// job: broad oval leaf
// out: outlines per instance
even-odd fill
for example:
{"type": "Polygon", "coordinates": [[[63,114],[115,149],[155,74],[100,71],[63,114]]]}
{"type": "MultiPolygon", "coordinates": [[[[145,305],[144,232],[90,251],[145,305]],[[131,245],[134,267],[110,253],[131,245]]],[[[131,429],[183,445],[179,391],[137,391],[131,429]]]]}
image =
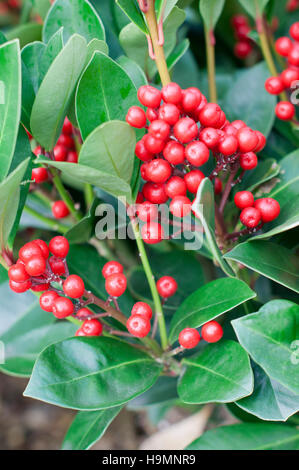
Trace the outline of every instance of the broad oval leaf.
{"type": "Polygon", "coordinates": [[[235,274],[231,267],[223,257],[218,247],[215,235],[215,225],[214,192],[213,186],[209,178],[205,178],[200,185],[198,189],[197,194],[192,206],[192,209],[196,216],[200,219],[204,229],[207,243],[215,261],[219,264],[221,268],[228,276],[235,277],[235,274]]]}
{"type": "Polygon", "coordinates": [[[37,360],[29,383],[25,391],[24,395],[63,407],[81,410],[92,410],[109,408],[123,404],[144,392],[154,384],[162,370],[162,366],[156,362],[148,355],[122,341],[105,337],[91,338],[81,338],[68,339],[50,346],[41,353],[37,360]]]}
{"type": "Polygon", "coordinates": [[[31,130],[33,135],[37,142],[47,150],[52,150],[61,132],[62,126],[78,79],[80,75],[85,62],[87,47],[86,40],[78,35],[74,35],[52,63],[39,89],[33,105],[31,117],[31,130]],[[42,121],[43,125],[39,125],[42,121]]]}
{"type": "Polygon", "coordinates": [[[105,40],[105,32],[102,22],[95,9],[89,1],[85,0],[56,0],[49,11],[44,24],[43,31],[43,40],[47,43],[56,31],[62,27],[63,27],[63,32],[64,42],[66,42],[72,35],[76,33],[84,37],[88,42],[96,38],[96,39],[105,40]]]}
{"type": "Polygon", "coordinates": [[[299,431],[295,428],[279,424],[267,423],[242,423],[228,426],[222,426],[206,432],[186,448],[189,450],[299,450],[299,431]]]}
{"type": "Polygon", "coordinates": [[[83,73],[78,85],[76,96],[76,114],[83,140],[97,127],[105,122],[113,120],[125,120],[126,114],[131,105],[138,105],[137,96],[137,91],[132,81],[125,71],[115,62],[105,54],[99,52],[95,52],[91,60],[83,73]]]}
{"type": "Polygon", "coordinates": [[[277,244],[272,243],[268,241],[261,240],[259,241],[252,241],[244,243],[238,245],[226,254],[224,258],[236,261],[265,276],[299,293],[299,258],[290,250],[277,244]]]}
{"type": "Polygon", "coordinates": [[[101,438],[111,423],[121,410],[123,408],[119,406],[118,407],[110,408],[103,410],[86,412],[82,411],[78,412],[70,427],[67,432],[62,445],[62,450],[87,450],[101,438]]]}
{"type": "Polygon", "coordinates": [[[294,393],[299,393],[299,376],[298,372],[299,366],[296,356],[296,348],[299,332],[299,306],[287,300],[273,300],[264,305],[258,312],[240,318],[232,321],[233,327],[241,344],[247,351],[256,363],[260,365],[269,376],[294,393]]]}
{"type": "Polygon", "coordinates": [[[21,68],[20,49],[18,41],[16,40],[3,44],[0,48],[0,181],[3,181],[8,173],[13,156],[17,138],[21,113],[21,68]]]}
{"type": "Polygon", "coordinates": [[[256,363],[253,364],[254,380],[254,392],[249,396],[244,398],[236,403],[236,405],[247,412],[252,414],[263,420],[278,421],[284,421],[299,410],[299,395],[292,392],[275,380],[269,377],[256,363]]]}
{"type": "Polygon", "coordinates": [[[257,295],[243,281],[232,278],[221,278],[204,285],[189,296],[181,305],[174,315],[171,321],[169,338],[172,343],[177,339],[181,330],[187,327],[193,328],[197,328],[216,317],[230,310],[246,301],[255,297],[257,295]]]}
{"type": "Polygon", "coordinates": [[[232,402],[243,397],[250,395],[253,389],[253,376],[248,355],[244,349],[236,342],[228,340],[211,345],[209,345],[198,355],[182,360],[184,368],[178,384],[178,393],[183,402],[187,403],[198,404],[213,402],[222,403],[232,402]]]}

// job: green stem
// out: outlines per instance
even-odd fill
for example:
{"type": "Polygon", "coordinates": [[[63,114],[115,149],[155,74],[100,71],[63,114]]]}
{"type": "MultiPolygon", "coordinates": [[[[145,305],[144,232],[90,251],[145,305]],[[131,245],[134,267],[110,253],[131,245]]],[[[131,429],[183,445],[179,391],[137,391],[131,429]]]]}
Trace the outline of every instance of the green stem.
{"type": "Polygon", "coordinates": [[[84,191],[85,201],[87,209],[89,209],[91,206],[93,202],[94,196],[93,188],[91,184],[85,183],[84,186],[84,191]]]}
{"type": "Polygon", "coordinates": [[[24,209],[27,213],[44,223],[56,231],[65,234],[69,229],[69,228],[61,224],[55,220],[49,218],[40,214],[40,213],[28,206],[25,206],[24,209]]]}
{"type": "Polygon", "coordinates": [[[216,103],[217,101],[217,93],[215,77],[215,51],[213,37],[213,30],[209,30],[205,24],[204,28],[205,36],[206,49],[207,63],[208,73],[209,93],[209,97],[211,102],[216,103]]]}
{"type": "Polygon", "coordinates": [[[142,263],[148,282],[151,292],[155,308],[155,312],[157,316],[161,341],[162,348],[165,350],[168,346],[168,342],[166,326],[163,311],[160,297],[158,293],[154,277],[149,262],[146,252],[144,244],[141,236],[138,223],[134,220],[131,219],[131,222],[142,263]]]}
{"type": "Polygon", "coordinates": [[[55,169],[50,169],[51,173],[53,177],[53,182],[55,186],[63,201],[64,201],[70,212],[72,214],[76,221],[80,221],[82,217],[82,214],[76,209],[72,200],[69,194],[65,188],[62,182],[58,173],[55,169]]]}
{"type": "Polygon", "coordinates": [[[72,323],[80,327],[81,326],[83,322],[81,321],[76,318],[70,316],[65,319],[72,323]]]}

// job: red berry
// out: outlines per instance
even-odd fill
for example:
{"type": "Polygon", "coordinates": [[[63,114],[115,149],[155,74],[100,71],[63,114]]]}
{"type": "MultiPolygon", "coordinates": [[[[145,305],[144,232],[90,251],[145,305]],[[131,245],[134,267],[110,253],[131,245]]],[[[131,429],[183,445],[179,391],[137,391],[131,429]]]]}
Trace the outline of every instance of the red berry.
{"type": "Polygon", "coordinates": [[[292,47],[292,41],[287,37],[281,37],[276,40],[275,45],[276,52],[282,56],[287,57],[292,47]]]}
{"type": "Polygon", "coordinates": [[[149,134],[153,135],[156,139],[164,140],[168,139],[170,132],[170,127],[168,123],[160,119],[157,119],[151,123],[148,130],[149,134]]]}
{"type": "Polygon", "coordinates": [[[131,109],[130,107],[126,116],[126,120],[128,124],[135,128],[144,128],[146,125],[146,117],[145,113],[143,109],[137,106],[132,106],[131,109]]]}
{"type": "Polygon", "coordinates": [[[145,147],[147,150],[149,152],[153,154],[157,154],[162,152],[165,146],[165,141],[161,139],[157,139],[157,138],[150,134],[146,134],[144,137],[144,141],[145,147]]]}
{"type": "Polygon", "coordinates": [[[214,103],[208,103],[201,111],[199,114],[199,119],[202,126],[207,127],[217,127],[221,117],[221,110],[220,106],[214,103]]]}
{"type": "Polygon", "coordinates": [[[49,244],[49,248],[52,254],[57,257],[61,258],[65,258],[67,255],[69,251],[69,243],[67,239],[63,236],[57,236],[53,238],[52,238],[49,244]]]}
{"type": "Polygon", "coordinates": [[[220,141],[218,147],[219,152],[226,156],[232,155],[233,154],[237,151],[238,147],[238,140],[235,136],[231,135],[225,135],[220,141]]]}
{"type": "Polygon", "coordinates": [[[136,204],[142,203],[144,200],[142,192],[138,192],[136,199],[136,204]]]}
{"type": "Polygon", "coordinates": [[[152,159],[154,155],[146,149],[144,138],[141,139],[141,140],[136,143],[135,149],[135,153],[136,155],[140,160],[145,162],[148,161],[152,160],[152,159]]]}
{"type": "Polygon", "coordinates": [[[37,156],[41,155],[42,151],[41,146],[37,146],[33,151],[33,153],[37,156]]]}
{"type": "Polygon", "coordinates": [[[149,121],[151,122],[159,118],[161,119],[158,114],[158,111],[152,108],[148,108],[146,112],[146,116],[149,121]]]}
{"type": "Polygon", "coordinates": [[[74,141],[72,137],[70,135],[62,134],[59,138],[57,142],[56,147],[58,147],[58,146],[66,148],[66,150],[74,148],[74,141]]]}
{"type": "Polygon", "coordinates": [[[262,220],[265,223],[270,222],[278,217],[278,216],[280,212],[280,207],[279,202],[274,199],[269,197],[267,198],[263,198],[259,199],[254,202],[254,207],[260,211],[262,220]]]}
{"type": "Polygon", "coordinates": [[[266,143],[266,137],[259,131],[255,131],[255,133],[258,138],[258,143],[256,149],[255,147],[255,152],[260,152],[265,147],[266,143]]]}
{"type": "Polygon", "coordinates": [[[293,23],[291,27],[289,32],[291,37],[296,41],[299,41],[299,21],[293,23]]]}
{"type": "Polygon", "coordinates": [[[258,144],[258,138],[254,131],[250,128],[248,127],[244,127],[240,129],[239,130],[237,136],[238,141],[239,145],[239,149],[241,153],[249,152],[254,150],[258,144]]]}
{"type": "Polygon", "coordinates": [[[169,141],[166,145],[163,151],[163,155],[164,157],[170,164],[175,165],[182,164],[184,161],[185,157],[185,153],[184,146],[177,142],[173,141],[169,141]]]}
{"type": "Polygon", "coordinates": [[[142,316],[138,315],[132,315],[127,321],[127,328],[130,334],[131,334],[136,337],[141,338],[146,337],[150,331],[151,328],[150,321],[146,318],[142,316]]]}
{"type": "Polygon", "coordinates": [[[222,130],[225,132],[226,136],[231,136],[231,135],[235,137],[237,136],[237,132],[238,132],[236,128],[231,124],[228,124],[224,126],[222,130]]]}
{"type": "Polygon", "coordinates": [[[31,290],[35,292],[39,292],[46,291],[50,288],[50,283],[37,283],[39,284],[34,284],[31,286],[31,290]]]}
{"type": "Polygon", "coordinates": [[[139,302],[135,303],[132,309],[131,314],[133,316],[138,315],[143,317],[149,320],[151,320],[152,316],[152,310],[149,304],[148,304],[144,302],[139,302]]]}
{"type": "Polygon", "coordinates": [[[173,82],[166,85],[162,88],[162,96],[163,100],[167,103],[177,104],[181,102],[182,96],[182,91],[179,85],[173,82]]]}
{"type": "Polygon", "coordinates": [[[64,201],[60,200],[62,201],[57,201],[53,203],[52,208],[52,213],[54,217],[58,219],[63,218],[68,216],[69,214],[70,213],[68,208],[64,201]]]}
{"type": "Polygon", "coordinates": [[[74,306],[71,300],[67,298],[58,296],[53,302],[52,307],[52,311],[55,317],[60,319],[65,318],[73,314],[74,312],[74,306]]]}
{"type": "Polygon", "coordinates": [[[173,277],[169,276],[162,276],[157,282],[157,289],[160,296],[164,298],[168,298],[172,296],[176,293],[178,287],[177,283],[173,277]]]}
{"type": "Polygon", "coordinates": [[[200,104],[201,103],[202,95],[200,91],[196,88],[194,86],[183,91],[182,105],[184,109],[187,113],[189,113],[196,110],[200,104]]]}
{"type": "Polygon", "coordinates": [[[85,336],[85,334],[82,329],[83,328],[79,328],[75,334],[75,336],[79,336],[77,337],[81,336],[85,336]]]}
{"type": "Polygon", "coordinates": [[[41,167],[37,167],[39,168],[35,168],[32,170],[32,174],[31,179],[35,181],[36,184],[39,184],[44,182],[48,180],[48,173],[46,169],[47,168],[41,167]]]}
{"type": "Polygon", "coordinates": [[[299,43],[295,43],[297,44],[294,44],[288,56],[288,62],[292,65],[298,67],[299,67],[299,43]]]}
{"type": "Polygon", "coordinates": [[[182,118],[175,124],[174,129],[174,134],[177,139],[182,143],[187,143],[194,139],[198,134],[198,128],[194,120],[188,117],[184,117],[186,118],[182,118]]]}
{"type": "Polygon", "coordinates": [[[241,26],[247,25],[248,23],[247,17],[245,15],[239,14],[237,14],[232,17],[232,24],[236,29],[241,26]]]}
{"type": "Polygon", "coordinates": [[[186,349],[191,349],[197,346],[200,340],[200,335],[198,331],[196,329],[192,328],[185,328],[180,332],[178,340],[180,345],[186,349]]]}
{"type": "Polygon", "coordinates": [[[56,161],[65,161],[67,157],[67,154],[68,152],[66,147],[58,144],[58,145],[55,146],[53,151],[54,153],[55,162],[56,161]]]}
{"type": "Polygon", "coordinates": [[[150,222],[142,226],[141,233],[142,238],[146,244],[153,244],[160,243],[164,237],[164,232],[163,228],[159,223],[155,222],[150,222]]]}
{"type": "Polygon", "coordinates": [[[137,215],[140,220],[144,222],[148,222],[156,220],[158,216],[158,209],[156,205],[148,201],[146,201],[141,204],[138,205],[137,211],[137,215]]]}
{"type": "Polygon", "coordinates": [[[222,326],[217,322],[215,321],[211,321],[203,325],[201,332],[202,336],[203,339],[209,343],[213,343],[217,342],[221,339],[223,335],[223,331],[222,326]]]}
{"type": "Polygon", "coordinates": [[[271,77],[266,80],[265,84],[265,88],[266,90],[269,94],[278,95],[283,91],[285,87],[283,82],[281,78],[277,76],[278,77],[271,77]]]}
{"type": "Polygon", "coordinates": [[[52,272],[57,275],[61,276],[65,274],[66,272],[65,265],[62,259],[61,258],[51,257],[49,258],[49,262],[52,272]]]}
{"type": "Polygon", "coordinates": [[[28,280],[24,282],[16,282],[10,279],[9,284],[10,289],[16,293],[23,293],[30,289],[31,287],[31,282],[32,281],[28,280]]]}
{"type": "Polygon", "coordinates": [[[30,276],[39,276],[43,274],[45,272],[46,268],[46,262],[44,257],[42,256],[32,256],[25,264],[25,268],[27,272],[30,276]]]}
{"type": "Polygon", "coordinates": [[[85,307],[82,308],[77,311],[77,317],[79,317],[81,319],[85,318],[87,319],[94,314],[93,313],[93,312],[87,308],[85,307]]]}
{"type": "Polygon", "coordinates": [[[150,162],[144,162],[140,167],[140,172],[141,176],[144,181],[149,181],[150,178],[148,177],[147,172],[148,167],[149,163],[150,162]]]}
{"type": "Polygon", "coordinates": [[[180,218],[184,217],[190,213],[191,211],[191,202],[189,198],[185,196],[175,196],[172,200],[169,207],[171,213],[176,217],[180,218]]]}
{"type": "Polygon", "coordinates": [[[73,127],[72,124],[67,117],[66,117],[64,121],[63,127],[62,129],[62,133],[64,134],[71,135],[73,131],[73,127]]]}
{"type": "Polygon", "coordinates": [[[44,311],[51,312],[53,311],[53,307],[54,301],[60,296],[54,291],[50,291],[52,290],[45,292],[41,295],[41,296],[39,300],[40,306],[44,311]]]}
{"type": "Polygon", "coordinates": [[[198,166],[202,166],[208,161],[210,152],[209,151],[208,147],[202,142],[198,141],[194,141],[187,145],[185,149],[185,154],[186,158],[191,165],[198,166]]]}
{"type": "Polygon", "coordinates": [[[223,187],[222,180],[221,182],[220,178],[216,177],[214,181],[214,191],[216,195],[220,194],[222,191],[223,187]]]}
{"type": "Polygon", "coordinates": [[[25,263],[33,257],[38,256],[42,257],[43,253],[41,249],[38,245],[38,244],[33,241],[25,244],[19,251],[19,259],[25,263]]]}
{"type": "Polygon", "coordinates": [[[77,275],[69,275],[65,281],[64,280],[63,287],[64,293],[68,296],[72,298],[79,298],[83,296],[85,288],[84,283],[81,277],[77,275]]]}
{"type": "Polygon", "coordinates": [[[35,243],[39,246],[40,250],[41,248],[42,255],[46,260],[49,256],[49,250],[48,245],[44,241],[40,239],[37,239],[32,242],[35,243]]]}
{"type": "Polygon", "coordinates": [[[253,194],[249,191],[240,191],[235,194],[234,199],[235,204],[238,208],[243,209],[247,207],[252,207],[254,203],[254,198],[253,194]]]}
{"type": "Polygon", "coordinates": [[[198,188],[202,181],[205,177],[204,173],[199,170],[192,170],[184,176],[184,180],[186,184],[188,191],[192,193],[193,194],[197,193],[198,188]]]}
{"type": "Polygon", "coordinates": [[[290,88],[292,85],[292,83],[298,80],[299,80],[299,69],[295,68],[286,68],[281,74],[281,79],[283,83],[286,88],[290,88]]]}
{"type": "Polygon", "coordinates": [[[254,228],[258,225],[261,220],[261,215],[260,211],[253,207],[248,207],[244,209],[243,209],[240,215],[240,219],[243,225],[244,225],[249,228],[254,228]]]}
{"type": "Polygon", "coordinates": [[[171,175],[172,171],[172,169],[170,165],[166,160],[158,158],[153,160],[147,165],[146,172],[147,179],[155,183],[163,183],[167,181],[171,175]]]}
{"type": "Polygon", "coordinates": [[[244,40],[240,40],[242,41],[237,42],[234,47],[234,53],[236,57],[240,59],[244,59],[250,55],[252,51],[252,46],[249,41],[244,40]]]}
{"type": "Polygon", "coordinates": [[[246,25],[241,25],[237,28],[235,32],[235,36],[237,40],[246,40],[248,39],[248,35],[251,30],[250,26],[248,24],[246,25]]]}
{"type": "Polygon", "coordinates": [[[242,128],[247,127],[245,122],[241,120],[234,120],[236,121],[232,121],[231,124],[234,127],[238,130],[240,130],[242,128]]]}
{"type": "Polygon", "coordinates": [[[76,151],[69,151],[67,157],[67,162],[72,163],[78,163],[78,155],[76,151]]]}
{"type": "Polygon", "coordinates": [[[165,103],[160,107],[158,117],[159,115],[159,119],[161,119],[168,123],[170,125],[175,125],[177,121],[178,121],[180,116],[180,112],[179,108],[175,105],[171,103],[165,103]]]}
{"type": "Polygon", "coordinates": [[[92,319],[88,320],[85,320],[81,327],[81,329],[85,336],[100,336],[102,332],[103,328],[101,323],[96,319],[92,319]]]}
{"type": "Polygon", "coordinates": [[[165,190],[168,197],[173,198],[176,196],[184,196],[186,195],[187,187],[185,182],[184,179],[178,176],[172,176],[168,181],[165,186],[165,190]]]}
{"type": "Polygon", "coordinates": [[[246,152],[248,153],[241,154],[240,157],[240,165],[243,170],[250,170],[254,169],[257,165],[258,161],[256,154],[252,152],[246,152]]]}
{"type": "Polygon", "coordinates": [[[150,201],[154,204],[161,204],[166,202],[168,198],[165,191],[165,185],[163,184],[157,184],[149,182],[143,186],[143,194],[146,200],[150,201]]]}
{"type": "Polygon", "coordinates": [[[286,101],[279,101],[281,102],[277,103],[275,110],[275,113],[278,118],[282,120],[290,120],[294,117],[295,113],[295,108],[290,102],[286,101]]]}
{"type": "Polygon", "coordinates": [[[206,146],[210,149],[214,149],[218,144],[220,139],[220,135],[218,130],[213,128],[214,127],[206,127],[200,131],[199,137],[201,141],[205,143],[206,146]]]}
{"type": "Polygon", "coordinates": [[[161,100],[161,92],[157,89],[153,87],[148,85],[144,85],[139,88],[138,93],[138,98],[141,104],[147,107],[155,108],[159,107],[161,100]]]}
{"type": "Polygon", "coordinates": [[[125,291],[127,286],[127,280],[124,274],[120,273],[116,273],[111,275],[106,278],[105,284],[105,288],[108,294],[113,297],[118,297],[122,295],[125,291]]]}
{"type": "Polygon", "coordinates": [[[102,274],[105,279],[110,276],[114,274],[119,274],[123,273],[123,267],[119,262],[115,261],[110,261],[106,263],[105,264],[102,269],[102,274]]]}
{"type": "Polygon", "coordinates": [[[20,263],[18,263],[13,265],[9,268],[8,274],[9,278],[9,279],[13,281],[18,283],[27,281],[30,277],[25,269],[25,268],[24,264],[20,263]]]}

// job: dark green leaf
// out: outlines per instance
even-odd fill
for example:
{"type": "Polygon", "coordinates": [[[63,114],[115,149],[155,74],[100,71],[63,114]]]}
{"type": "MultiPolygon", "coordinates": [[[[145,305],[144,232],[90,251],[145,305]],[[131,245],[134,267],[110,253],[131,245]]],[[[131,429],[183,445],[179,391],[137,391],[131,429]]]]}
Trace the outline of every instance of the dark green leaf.
{"type": "Polygon", "coordinates": [[[170,54],[167,59],[167,66],[169,70],[171,70],[187,51],[191,42],[187,39],[185,39],[181,42],[180,42],[170,54]]]}
{"type": "Polygon", "coordinates": [[[299,390],[298,361],[296,354],[296,342],[299,332],[299,306],[287,300],[273,300],[264,305],[258,312],[231,321],[240,342],[257,364],[259,364],[269,376],[291,391],[298,394],[299,390]]]}
{"type": "Polygon", "coordinates": [[[243,281],[232,278],[222,278],[213,281],[201,287],[187,298],[181,305],[174,315],[171,321],[169,339],[172,343],[177,339],[181,330],[187,327],[196,328],[239,305],[256,296],[256,295],[243,281]]]}
{"type": "Polygon", "coordinates": [[[187,403],[199,404],[213,402],[217,402],[222,403],[231,402],[251,394],[253,389],[253,376],[248,355],[244,349],[236,342],[228,340],[223,340],[216,344],[209,345],[198,355],[183,360],[184,369],[178,384],[178,392],[181,399],[187,403]]]}
{"type": "Polygon", "coordinates": [[[144,392],[154,384],[163,368],[148,355],[122,341],[105,337],[91,338],[77,338],[68,339],[50,346],[41,353],[37,360],[29,383],[24,394],[31,397],[63,407],[84,410],[106,409],[123,404],[144,392]]]}
{"type": "Polygon", "coordinates": [[[177,378],[171,377],[161,376],[153,386],[147,391],[130,402],[128,406],[129,409],[136,410],[155,405],[168,403],[173,401],[178,400],[177,387],[177,378]]]}
{"type": "Polygon", "coordinates": [[[87,242],[91,239],[94,234],[95,224],[96,219],[95,214],[96,209],[99,203],[99,199],[95,198],[91,207],[86,215],[68,231],[65,235],[68,240],[70,244],[79,243],[83,243],[87,242]]]}
{"type": "Polygon", "coordinates": [[[141,11],[137,5],[135,1],[129,0],[116,0],[116,4],[121,8],[128,17],[144,34],[148,34],[148,29],[145,22],[142,14],[141,11]]]}
{"type": "Polygon", "coordinates": [[[87,412],[82,411],[78,412],[69,429],[66,435],[62,446],[62,450],[87,450],[101,438],[111,423],[119,413],[122,407],[118,406],[113,408],[103,410],[87,412]]]}
{"type": "MultiPolygon", "coordinates": [[[[275,159],[270,158],[265,160],[260,161],[256,168],[254,170],[246,172],[242,180],[241,188],[249,191],[253,191],[261,185],[265,183],[278,175],[280,171],[280,167],[275,159]]],[[[238,185],[238,191],[241,189],[238,185]]]]}

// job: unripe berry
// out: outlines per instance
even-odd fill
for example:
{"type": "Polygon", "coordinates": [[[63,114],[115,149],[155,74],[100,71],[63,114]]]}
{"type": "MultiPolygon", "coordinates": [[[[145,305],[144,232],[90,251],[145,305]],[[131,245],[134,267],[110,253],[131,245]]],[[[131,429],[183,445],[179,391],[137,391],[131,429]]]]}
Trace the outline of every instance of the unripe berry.
{"type": "Polygon", "coordinates": [[[171,213],[176,217],[180,218],[184,217],[190,213],[191,211],[191,202],[189,198],[185,196],[175,196],[172,200],[169,207],[171,213]]]}
{"type": "Polygon", "coordinates": [[[105,279],[114,274],[119,274],[123,273],[123,268],[122,264],[116,261],[110,261],[106,263],[105,264],[102,269],[102,274],[105,279]]]}
{"type": "Polygon", "coordinates": [[[205,164],[209,159],[209,155],[210,153],[208,148],[203,142],[197,141],[195,141],[188,144],[185,149],[185,154],[186,158],[191,165],[197,166],[201,166],[205,164]]]}
{"type": "Polygon", "coordinates": [[[38,167],[38,168],[34,168],[32,171],[31,179],[37,184],[40,184],[48,180],[48,173],[45,167],[38,167]]]}
{"type": "Polygon", "coordinates": [[[173,277],[169,276],[162,276],[157,282],[157,289],[160,296],[164,298],[168,298],[172,296],[176,293],[178,287],[177,283],[173,277]]]}
{"type": "Polygon", "coordinates": [[[260,211],[253,207],[248,207],[244,209],[243,209],[240,215],[240,220],[242,224],[249,228],[255,228],[260,223],[261,219],[261,215],[260,211]]]}
{"type": "Polygon", "coordinates": [[[175,124],[174,129],[174,134],[177,139],[182,143],[187,143],[193,140],[198,134],[198,128],[194,120],[188,117],[184,117],[186,118],[182,118],[175,124]]]}
{"type": "Polygon", "coordinates": [[[254,207],[260,211],[262,220],[265,223],[270,222],[278,217],[278,216],[280,212],[280,207],[279,202],[274,199],[269,197],[267,198],[263,198],[259,199],[254,202],[254,207]]]}
{"type": "Polygon", "coordinates": [[[202,337],[204,340],[210,343],[213,343],[217,342],[221,339],[223,335],[223,331],[222,327],[218,322],[214,321],[207,322],[209,323],[204,324],[201,331],[202,337]]]}
{"type": "Polygon", "coordinates": [[[248,153],[241,154],[240,157],[240,165],[243,170],[250,170],[254,169],[257,165],[258,161],[256,154],[252,152],[246,152],[248,153]]]}
{"type": "Polygon", "coordinates": [[[181,164],[184,162],[185,158],[185,151],[184,146],[179,143],[175,141],[169,141],[166,145],[163,151],[163,155],[164,157],[170,164],[175,165],[181,164]]]}
{"type": "Polygon", "coordinates": [[[286,101],[281,101],[276,105],[275,112],[276,116],[281,120],[290,120],[294,117],[295,113],[295,108],[290,102],[286,101]]]}
{"type": "Polygon", "coordinates": [[[85,320],[81,327],[81,329],[85,336],[100,336],[102,333],[103,328],[101,323],[96,319],[85,320]]]}
{"type": "Polygon", "coordinates": [[[125,291],[127,287],[127,280],[124,274],[120,273],[116,273],[118,274],[113,274],[107,277],[105,283],[105,288],[108,294],[113,297],[118,297],[122,295],[125,291]]]}
{"type": "Polygon", "coordinates": [[[139,338],[143,338],[147,336],[150,331],[151,328],[150,321],[146,318],[142,316],[138,315],[132,315],[127,321],[127,328],[130,334],[134,336],[139,338]]]}
{"type": "Polygon", "coordinates": [[[254,203],[254,198],[253,194],[249,191],[240,191],[235,194],[234,199],[235,204],[238,208],[243,209],[247,207],[252,207],[254,203]]]}
{"type": "Polygon", "coordinates": [[[205,177],[204,173],[199,170],[191,170],[189,173],[185,174],[184,178],[188,191],[192,193],[192,194],[196,194],[199,186],[205,177]]]}
{"type": "Polygon", "coordinates": [[[139,302],[135,303],[132,309],[131,314],[133,316],[138,315],[143,317],[149,320],[151,320],[152,316],[152,310],[149,304],[148,304],[144,302],[139,302]]]}
{"type": "Polygon", "coordinates": [[[41,295],[41,296],[39,300],[40,306],[44,311],[51,312],[53,311],[53,307],[54,301],[60,296],[54,291],[50,291],[52,290],[45,292],[41,295]]]}
{"type": "Polygon", "coordinates": [[[71,300],[67,298],[58,296],[54,301],[52,305],[52,311],[55,317],[61,319],[65,318],[73,314],[74,312],[74,306],[71,300]]]}
{"type": "Polygon", "coordinates": [[[177,104],[181,102],[182,96],[182,91],[179,85],[173,82],[166,85],[162,88],[162,96],[163,100],[167,103],[177,104]]]}
{"type": "Polygon", "coordinates": [[[198,331],[196,329],[192,328],[185,328],[180,332],[178,340],[180,345],[186,349],[191,349],[197,346],[200,340],[200,335],[198,331]]]}
{"type": "Polygon", "coordinates": [[[139,88],[137,95],[139,100],[141,104],[147,107],[155,108],[159,107],[161,100],[161,92],[157,89],[149,85],[144,85],[139,88]]]}
{"type": "Polygon", "coordinates": [[[63,284],[63,290],[66,295],[72,298],[79,298],[83,296],[85,288],[84,283],[81,277],[77,275],[69,275],[63,284]]]}
{"type": "Polygon", "coordinates": [[[131,109],[130,107],[126,116],[126,122],[130,125],[135,128],[142,128],[146,126],[146,117],[145,113],[143,109],[137,106],[132,106],[131,109]]]}
{"type": "Polygon", "coordinates": [[[53,203],[52,208],[52,213],[54,217],[58,219],[63,218],[68,216],[70,212],[64,201],[60,200],[62,201],[57,201],[53,203]]]}
{"type": "Polygon", "coordinates": [[[186,195],[187,187],[185,181],[181,177],[177,176],[172,176],[168,181],[165,186],[165,190],[168,197],[173,198],[176,196],[184,196],[186,195]]]}
{"type": "Polygon", "coordinates": [[[62,236],[57,236],[53,238],[52,238],[49,244],[49,248],[52,254],[57,257],[60,258],[65,258],[67,255],[69,251],[69,243],[66,237],[62,236]]]}
{"type": "Polygon", "coordinates": [[[144,225],[143,226],[141,230],[141,236],[145,243],[149,244],[153,244],[160,243],[164,237],[164,232],[163,228],[160,223],[155,222],[151,222],[144,225]]]}

